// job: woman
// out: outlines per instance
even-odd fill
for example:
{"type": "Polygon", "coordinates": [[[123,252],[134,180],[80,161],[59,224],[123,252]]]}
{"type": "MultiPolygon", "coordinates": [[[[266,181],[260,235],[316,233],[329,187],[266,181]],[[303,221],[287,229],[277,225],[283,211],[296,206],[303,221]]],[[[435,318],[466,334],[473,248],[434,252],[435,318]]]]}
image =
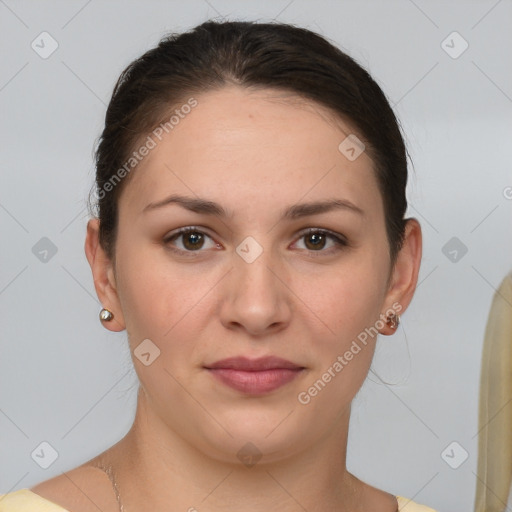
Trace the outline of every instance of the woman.
{"type": "Polygon", "coordinates": [[[115,88],[96,155],[98,214],[88,222],[85,249],[102,309],[100,319],[109,331],[126,331],[140,384],[134,425],[120,442],[80,467],[30,488],[6,495],[0,502],[0,511],[21,510],[23,506],[52,511],[136,511],[149,510],[228,511],[235,510],[421,512],[433,510],[364,483],[346,470],[346,454],[351,402],[365,380],[374,352],[377,334],[393,335],[414,294],[421,258],[421,227],[415,218],[405,219],[407,170],[406,152],[398,123],[382,91],[365,70],[319,35],[290,25],[243,22],[207,22],[189,32],[166,38],[124,70],[115,88]]]}

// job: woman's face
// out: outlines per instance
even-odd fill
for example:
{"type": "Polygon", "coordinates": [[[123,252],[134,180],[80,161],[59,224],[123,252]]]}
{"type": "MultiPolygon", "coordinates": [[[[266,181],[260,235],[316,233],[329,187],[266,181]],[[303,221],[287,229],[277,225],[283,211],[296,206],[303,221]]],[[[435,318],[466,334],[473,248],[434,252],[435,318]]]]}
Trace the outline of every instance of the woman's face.
{"type": "Polygon", "coordinates": [[[127,329],[135,368],[150,405],[149,411],[170,430],[216,458],[233,461],[246,442],[252,442],[268,461],[303,450],[327,435],[336,435],[348,417],[351,402],[368,373],[377,337],[360,335],[375,326],[396,299],[386,287],[390,269],[383,205],[369,155],[340,151],[339,146],[352,131],[350,126],[330,122],[320,105],[283,102],[283,93],[269,90],[254,92],[232,87],[196,96],[197,104],[162,138],[136,168],[120,198],[115,268],[115,285],[120,304],[115,316],[127,329]],[[219,360],[235,357],[258,358],[269,355],[285,359],[303,370],[273,371],[254,377],[254,385],[244,384],[249,374],[224,371],[235,387],[221,380],[222,372],[206,369],[219,360]],[[338,200],[340,207],[311,208],[304,205],[338,200]],[[178,235],[179,229],[193,226],[193,233],[178,235]],[[156,206],[171,196],[184,199],[156,206]],[[264,387],[275,376],[281,385],[264,387]]]}

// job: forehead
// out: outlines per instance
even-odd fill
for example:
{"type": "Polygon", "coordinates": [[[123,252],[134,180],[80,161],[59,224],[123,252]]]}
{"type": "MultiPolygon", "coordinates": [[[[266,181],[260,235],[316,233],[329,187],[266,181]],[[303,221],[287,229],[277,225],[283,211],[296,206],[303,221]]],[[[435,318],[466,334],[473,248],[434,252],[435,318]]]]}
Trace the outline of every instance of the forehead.
{"type": "Polygon", "coordinates": [[[176,192],[209,197],[220,204],[230,200],[246,206],[263,201],[268,207],[272,196],[291,204],[306,196],[310,201],[337,192],[356,203],[378,204],[380,199],[371,158],[364,152],[352,162],[340,151],[339,146],[353,130],[349,124],[335,117],[329,110],[318,104],[279,90],[249,90],[236,87],[227,87],[222,89],[194,96],[197,105],[176,119],[177,123],[158,137],[151,135],[156,145],[138,164],[125,192],[121,195],[120,208],[123,201],[133,209],[142,210],[146,204],[172,192],[176,192]]]}

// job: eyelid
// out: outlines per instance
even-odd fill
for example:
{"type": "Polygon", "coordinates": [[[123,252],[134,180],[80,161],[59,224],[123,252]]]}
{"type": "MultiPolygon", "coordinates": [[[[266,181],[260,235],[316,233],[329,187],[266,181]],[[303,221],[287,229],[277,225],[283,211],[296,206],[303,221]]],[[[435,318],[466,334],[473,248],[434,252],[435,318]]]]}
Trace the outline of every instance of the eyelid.
{"type": "Polygon", "coordinates": [[[212,236],[208,234],[207,229],[200,226],[191,225],[180,228],[173,231],[169,234],[164,237],[164,242],[167,242],[173,238],[183,234],[186,234],[190,232],[198,232],[207,236],[213,240],[212,236]]]}
{"type": "Polygon", "coordinates": [[[330,236],[335,239],[339,240],[339,241],[348,245],[348,241],[345,236],[339,233],[330,230],[325,228],[315,227],[309,227],[311,228],[306,228],[298,233],[296,236],[301,237],[308,234],[313,233],[319,233],[324,234],[330,236]]]}
{"type": "Polygon", "coordinates": [[[319,257],[331,255],[351,246],[345,236],[341,234],[325,228],[315,227],[310,227],[298,232],[296,236],[296,240],[293,244],[297,243],[302,238],[310,234],[320,234],[332,239],[334,246],[326,249],[314,250],[304,250],[309,257],[319,257]]]}

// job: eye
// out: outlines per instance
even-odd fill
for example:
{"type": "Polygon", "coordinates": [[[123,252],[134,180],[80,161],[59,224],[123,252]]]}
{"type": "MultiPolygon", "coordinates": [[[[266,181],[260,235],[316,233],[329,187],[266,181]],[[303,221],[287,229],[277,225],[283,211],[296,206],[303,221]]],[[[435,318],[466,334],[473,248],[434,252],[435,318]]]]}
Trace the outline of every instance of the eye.
{"type": "Polygon", "coordinates": [[[314,252],[319,252],[330,253],[348,245],[347,241],[341,236],[324,229],[314,228],[310,228],[301,234],[299,240],[304,240],[304,247],[298,247],[314,252]]]}
{"type": "Polygon", "coordinates": [[[207,249],[216,247],[220,247],[220,245],[213,241],[211,237],[194,226],[187,226],[189,227],[182,228],[164,239],[165,245],[177,245],[177,247],[169,247],[173,250],[180,252],[200,252],[201,249],[207,249]],[[174,242],[181,239],[181,241],[176,244],[174,242]]]}
{"type": "MultiPolygon", "coordinates": [[[[190,226],[182,228],[168,236],[164,240],[164,244],[174,251],[182,253],[202,252],[201,249],[221,248],[221,245],[217,243],[208,235],[195,226],[190,226]]],[[[349,245],[343,236],[324,229],[316,228],[310,228],[301,233],[298,240],[300,241],[304,240],[303,246],[298,249],[305,249],[310,252],[325,253],[329,254],[349,245]]]]}

